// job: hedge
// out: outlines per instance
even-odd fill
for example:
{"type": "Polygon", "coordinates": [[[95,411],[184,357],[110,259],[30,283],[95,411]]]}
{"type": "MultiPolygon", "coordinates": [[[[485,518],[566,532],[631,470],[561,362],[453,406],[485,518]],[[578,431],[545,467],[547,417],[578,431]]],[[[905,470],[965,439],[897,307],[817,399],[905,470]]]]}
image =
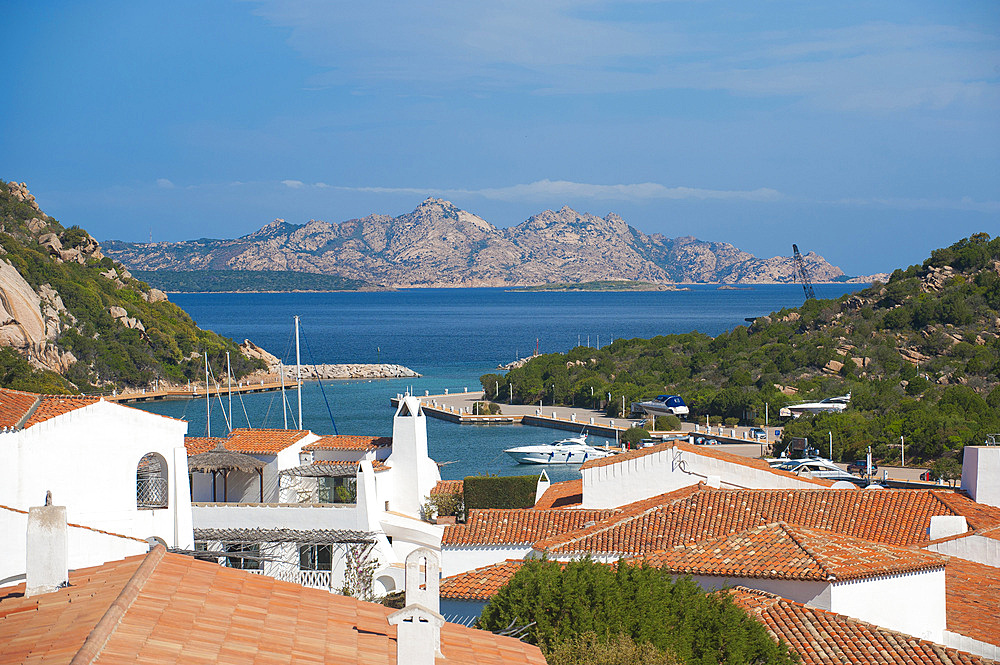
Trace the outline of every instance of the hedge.
{"type": "Polygon", "coordinates": [[[464,478],[464,499],[466,509],[513,508],[529,508],[535,505],[535,497],[538,479],[536,475],[502,477],[492,476],[469,476],[464,478]]]}

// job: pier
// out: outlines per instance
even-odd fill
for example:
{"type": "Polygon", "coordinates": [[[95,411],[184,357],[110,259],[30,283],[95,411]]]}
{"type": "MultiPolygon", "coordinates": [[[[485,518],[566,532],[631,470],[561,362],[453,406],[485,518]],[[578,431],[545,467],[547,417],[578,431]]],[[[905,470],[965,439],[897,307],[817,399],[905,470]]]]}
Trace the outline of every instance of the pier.
{"type": "MultiPolygon", "coordinates": [[[[484,391],[473,391],[419,396],[424,413],[429,416],[463,425],[489,425],[522,424],[564,430],[579,433],[585,429],[589,434],[616,438],[623,432],[631,427],[644,425],[644,419],[622,418],[609,418],[601,411],[580,407],[527,405],[492,403],[500,408],[501,415],[477,414],[475,403],[484,401],[484,391]]],[[[682,423],[682,429],[675,431],[651,431],[651,438],[703,437],[727,445],[730,452],[745,453],[734,449],[732,445],[747,446],[746,453],[755,456],[763,455],[768,443],[750,438],[749,427],[710,427],[693,423],[682,423]]],[[[392,406],[397,406],[402,395],[390,399],[392,406]]]]}
{"type": "MultiPolygon", "coordinates": [[[[121,403],[131,403],[178,399],[195,399],[204,398],[206,394],[204,385],[193,385],[189,388],[181,387],[166,388],[157,390],[146,390],[100,395],[107,401],[121,403]]],[[[212,396],[224,396],[279,391],[282,387],[280,382],[261,381],[257,383],[242,383],[231,386],[220,386],[209,391],[212,396]]],[[[286,382],[283,387],[287,390],[296,389],[296,384],[286,382]]]]}

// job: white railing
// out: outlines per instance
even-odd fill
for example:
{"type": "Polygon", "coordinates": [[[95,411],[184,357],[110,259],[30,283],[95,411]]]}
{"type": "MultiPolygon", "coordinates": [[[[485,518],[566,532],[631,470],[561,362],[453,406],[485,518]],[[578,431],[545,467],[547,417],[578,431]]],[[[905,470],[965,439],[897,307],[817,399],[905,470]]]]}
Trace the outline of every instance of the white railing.
{"type": "Polygon", "coordinates": [[[330,590],[332,583],[332,572],[321,570],[301,570],[296,572],[298,577],[297,582],[303,586],[321,589],[330,590]]]}

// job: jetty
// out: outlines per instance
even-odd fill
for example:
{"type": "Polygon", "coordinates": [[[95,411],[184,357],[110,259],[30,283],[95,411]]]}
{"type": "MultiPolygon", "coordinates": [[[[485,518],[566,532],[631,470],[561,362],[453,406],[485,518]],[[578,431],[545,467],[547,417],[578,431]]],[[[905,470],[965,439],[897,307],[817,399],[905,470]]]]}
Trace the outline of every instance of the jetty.
{"type": "MultiPolygon", "coordinates": [[[[580,407],[491,403],[500,409],[501,414],[490,414],[480,413],[476,403],[483,403],[485,395],[483,391],[469,391],[463,387],[462,392],[447,392],[443,394],[418,396],[424,413],[428,416],[463,425],[498,425],[521,424],[577,432],[585,430],[588,434],[618,439],[619,434],[632,427],[645,425],[645,419],[621,418],[609,418],[601,411],[580,407]]],[[[693,438],[697,442],[699,438],[721,444],[746,446],[748,454],[761,455],[768,443],[751,438],[749,427],[709,427],[695,423],[682,423],[682,429],[674,431],[651,431],[650,436],[655,439],[693,438]]],[[[399,394],[389,400],[392,406],[397,406],[403,395],[399,394]]]]}
{"type": "MultiPolygon", "coordinates": [[[[349,380],[409,378],[420,377],[417,373],[403,365],[381,364],[348,364],[302,365],[300,370],[302,382],[313,380],[349,380]]],[[[277,372],[251,375],[235,382],[230,386],[221,382],[209,389],[209,394],[223,396],[268,392],[296,389],[296,369],[293,365],[284,367],[284,384],[277,372]]],[[[206,389],[203,382],[193,383],[184,386],[173,385],[161,388],[133,389],[125,392],[99,395],[106,400],[119,403],[132,403],[165,400],[204,398],[206,389]]]]}

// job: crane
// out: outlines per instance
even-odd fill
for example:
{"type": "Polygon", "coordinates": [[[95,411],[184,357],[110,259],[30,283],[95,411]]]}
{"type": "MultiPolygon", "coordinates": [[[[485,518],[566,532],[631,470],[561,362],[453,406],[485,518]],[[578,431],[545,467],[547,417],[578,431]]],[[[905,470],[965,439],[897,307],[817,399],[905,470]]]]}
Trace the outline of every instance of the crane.
{"type": "Polygon", "coordinates": [[[810,274],[796,244],[793,244],[793,256],[797,275],[802,284],[806,300],[816,298],[815,292],[811,283],[810,274]]]}

